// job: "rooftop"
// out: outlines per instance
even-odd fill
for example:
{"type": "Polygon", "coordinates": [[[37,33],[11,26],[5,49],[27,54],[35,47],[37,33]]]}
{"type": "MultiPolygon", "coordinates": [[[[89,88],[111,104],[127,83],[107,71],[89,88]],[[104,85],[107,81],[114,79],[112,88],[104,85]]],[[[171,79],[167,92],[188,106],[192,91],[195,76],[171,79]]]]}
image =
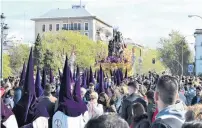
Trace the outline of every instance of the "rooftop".
{"type": "Polygon", "coordinates": [[[196,29],[194,34],[202,34],[202,29],[196,29]]]}
{"type": "Polygon", "coordinates": [[[110,27],[112,27],[112,26],[108,24],[100,19],[99,19],[95,16],[88,12],[85,8],[85,6],[79,7],[81,6],[72,6],[72,8],[66,9],[53,9],[42,15],[36,18],[32,18],[31,20],[35,21],[39,20],[48,19],[66,18],[71,18],[86,17],[91,17],[97,20],[110,27]]]}

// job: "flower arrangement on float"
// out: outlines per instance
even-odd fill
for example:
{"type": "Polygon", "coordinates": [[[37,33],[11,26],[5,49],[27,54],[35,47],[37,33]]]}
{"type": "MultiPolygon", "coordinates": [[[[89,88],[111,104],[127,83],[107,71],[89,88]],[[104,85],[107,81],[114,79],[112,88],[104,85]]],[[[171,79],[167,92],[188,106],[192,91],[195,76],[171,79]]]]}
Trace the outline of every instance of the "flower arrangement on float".
{"type": "Polygon", "coordinates": [[[99,69],[99,66],[102,65],[103,70],[108,71],[111,69],[111,70],[118,69],[124,69],[124,70],[126,69],[130,71],[131,69],[132,71],[132,62],[131,58],[132,56],[132,52],[129,51],[129,49],[125,48],[123,52],[124,52],[124,56],[122,57],[113,56],[109,56],[104,58],[105,57],[101,58],[98,58],[96,61],[96,69],[99,69]]]}

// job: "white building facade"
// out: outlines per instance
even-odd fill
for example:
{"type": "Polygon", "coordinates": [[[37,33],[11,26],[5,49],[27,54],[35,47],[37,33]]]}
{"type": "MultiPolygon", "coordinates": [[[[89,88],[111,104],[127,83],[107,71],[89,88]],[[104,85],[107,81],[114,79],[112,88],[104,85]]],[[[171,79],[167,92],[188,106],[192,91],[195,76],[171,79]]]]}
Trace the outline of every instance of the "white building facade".
{"type": "Polygon", "coordinates": [[[194,32],[195,38],[195,71],[196,75],[202,75],[202,29],[196,29],[195,34],[194,32]]]}
{"type": "Polygon", "coordinates": [[[34,18],[30,20],[36,21],[35,22],[35,38],[36,38],[38,33],[41,35],[46,32],[54,32],[62,30],[68,30],[80,32],[82,35],[86,35],[87,36],[94,41],[100,40],[105,41],[106,41],[112,36],[113,30],[112,26],[99,19],[95,16],[91,15],[85,8],[85,7],[76,6],[72,6],[72,8],[68,9],[55,9],[50,11],[43,15],[38,18],[34,18]]]}

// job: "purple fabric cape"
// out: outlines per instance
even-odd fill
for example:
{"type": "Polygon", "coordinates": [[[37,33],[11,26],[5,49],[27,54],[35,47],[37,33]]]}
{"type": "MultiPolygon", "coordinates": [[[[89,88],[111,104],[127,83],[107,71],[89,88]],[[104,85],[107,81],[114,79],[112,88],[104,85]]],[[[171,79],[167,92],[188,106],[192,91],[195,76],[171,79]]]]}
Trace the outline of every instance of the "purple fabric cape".
{"type": "Polygon", "coordinates": [[[43,69],[42,80],[42,84],[41,85],[44,90],[44,88],[46,84],[46,80],[47,82],[46,77],[46,72],[44,67],[43,69]]]}
{"type": "Polygon", "coordinates": [[[103,92],[105,92],[104,85],[104,73],[103,73],[101,65],[100,66],[99,79],[99,88],[98,92],[99,94],[103,92]]]}
{"type": "Polygon", "coordinates": [[[36,76],[35,85],[36,96],[37,98],[43,95],[44,90],[43,89],[41,85],[40,75],[40,71],[38,66],[37,68],[37,72],[36,76]]]}
{"type": "Polygon", "coordinates": [[[77,117],[81,115],[82,114],[81,103],[74,100],[74,99],[71,93],[70,82],[71,84],[70,73],[70,69],[68,65],[68,60],[66,56],[65,67],[64,65],[63,76],[62,81],[59,94],[59,102],[58,111],[60,111],[64,113],[66,115],[72,117],[77,117]]]}
{"type": "Polygon", "coordinates": [[[26,74],[26,76],[24,84],[24,89],[22,97],[16,105],[14,106],[13,111],[16,117],[17,122],[19,127],[20,127],[26,124],[30,123],[29,120],[30,117],[28,115],[30,109],[33,105],[35,102],[36,99],[35,92],[36,94],[35,89],[34,81],[33,74],[34,76],[33,71],[33,63],[32,52],[32,48],[30,52],[29,58],[26,74]]]}
{"type": "Polygon", "coordinates": [[[89,79],[89,83],[93,83],[94,81],[92,69],[90,66],[90,74],[89,79]]]}
{"type": "Polygon", "coordinates": [[[24,61],[23,67],[20,78],[20,85],[24,85],[24,83],[26,72],[26,65],[24,61]]]}
{"type": "Polygon", "coordinates": [[[5,128],[5,127],[2,123],[6,121],[11,115],[13,115],[12,111],[9,109],[7,107],[3,102],[1,98],[1,128],[5,128]]]}

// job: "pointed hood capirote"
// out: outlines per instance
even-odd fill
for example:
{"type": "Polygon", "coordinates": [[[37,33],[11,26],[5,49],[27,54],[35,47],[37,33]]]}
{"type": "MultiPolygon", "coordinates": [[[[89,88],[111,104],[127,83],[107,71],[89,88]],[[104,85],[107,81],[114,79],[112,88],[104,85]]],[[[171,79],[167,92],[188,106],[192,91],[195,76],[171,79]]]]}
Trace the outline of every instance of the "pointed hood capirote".
{"type": "Polygon", "coordinates": [[[24,82],[26,74],[26,65],[24,61],[23,67],[20,78],[20,86],[23,86],[24,84],[24,82]]]}
{"type": "Polygon", "coordinates": [[[44,67],[43,69],[42,80],[42,84],[41,85],[44,90],[46,83],[47,80],[46,79],[46,72],[44,67]]]}
{"type": "Polygon", "coordinates": [[[110,68],[110,72],[111,78],[113,75],[113,73],[111,69],[110,68]]]}
{"type": "Polygon", "coordinates": [[[71,83],[74,83],[73,76],[71,70],[70,71],[70,77],[71,83]]]}
{"type": "Polygon", "coordinates": [[[105,92],[104,85],[104,75],[101,65],[100,66],[99,79],[99,88],[98,92],[99,94],[103,92],[105,92]]]}
{"type": "Polygon", "coordinates": [[[80,84],[80,71],[78,66],[77,65],[76,78],[75,85],[73,93],[74,96],[76,101],[80,102],[81,101],[81,97],[80,84]]]}
{"type": "Polygon", "coordinates": [[[82,87],[86,89],[87,89],[86,78],[86,74],[87,73],[83,72],[82,81],[82,87]]]}
{"type": "Polygon", "coordinates": [[[125,78],[129,78],[128,77],[127,73],[128,74],[127,72],[127,67],[125,73],[125,78]]]}
{"type": "Polygon", "coordinates": [[[119,73],[121,82],[122,82],[124,78],[123,73],[121,69],[119,69],[119,73]]]}
{"type": "Polygon", "coordinates": [[[29,58],[26,74],[24,85],[23,94],[21,98],[18,103],[17,103],[13,109],[13,111],[16,117],[19,127],[20,127],[26,124],[26,123],[30,123],[28,121],[29,119],[28,114],[30,109],[35,102],[36,98],[36,96],[34,81],[33,74],[34,76],[33,69],[33,62],[32,53],[32,49],[31,47],[29,58]]]}
{"type": "Polygon", "coordinates": [[[89,82],[90,84],[89,77],[90,79],[90,74],[87,68],[86,71],[86,80],[87,88],[89,88],[89,82]]]}
{"type": "Polygon", "coordinates": [[[116,77],[117,85],[119,86],[121,82],[121,79],[119,69],[116,71],[116,77]]]}
{"type": "Polygon", "coordinates": [[[35,85],[36,96],[37,98],[43,95],[44,90],[43,89],[41,85],[41,79],[39,67],[37,67],[37,72],[36,76],[35,85]]]}
{"type": "Polygon", "coordinates": [[[90,66],[90,71],[89,82],[92,83],[94,82],[93,74],[92,69],[90,66]]]}
{"type": "Polygon", "coordinates": [[[94,77],[96,80],[97,74],[96,69],[94,73],[94,77]]]}
{"type": "Polygon", "coordinates": [[[76,73],[74,69],[73,74],[73,81],[76,81],[76,73]]]}
{"type": "Polygon", "coordinates": [[[54,82],[54,78],[53,73],[51,67],[50,70],[50,83],[53,83],[54,82]]]}
{"type": "MultiPolygon", "coordinates": [[[[59,94],[59,102],[58,111],[60,111],[64,113],[66,115],[71,117],[75,117],[80,116],[83,112],[83,110],[85,106],[81,106],[82,104],[83,103],[79,101],[75,101],[72,94],[71,93],[71,84],[70,73],[70,69],[68,65],[68,60],[66,56],[65,67],[64,65],[63,76],[61,86],[59,94]]],[[[79,95],[77,94],[78,92],[78,87],[79,89],[78,85],[73,93],[79,95]]]]}

